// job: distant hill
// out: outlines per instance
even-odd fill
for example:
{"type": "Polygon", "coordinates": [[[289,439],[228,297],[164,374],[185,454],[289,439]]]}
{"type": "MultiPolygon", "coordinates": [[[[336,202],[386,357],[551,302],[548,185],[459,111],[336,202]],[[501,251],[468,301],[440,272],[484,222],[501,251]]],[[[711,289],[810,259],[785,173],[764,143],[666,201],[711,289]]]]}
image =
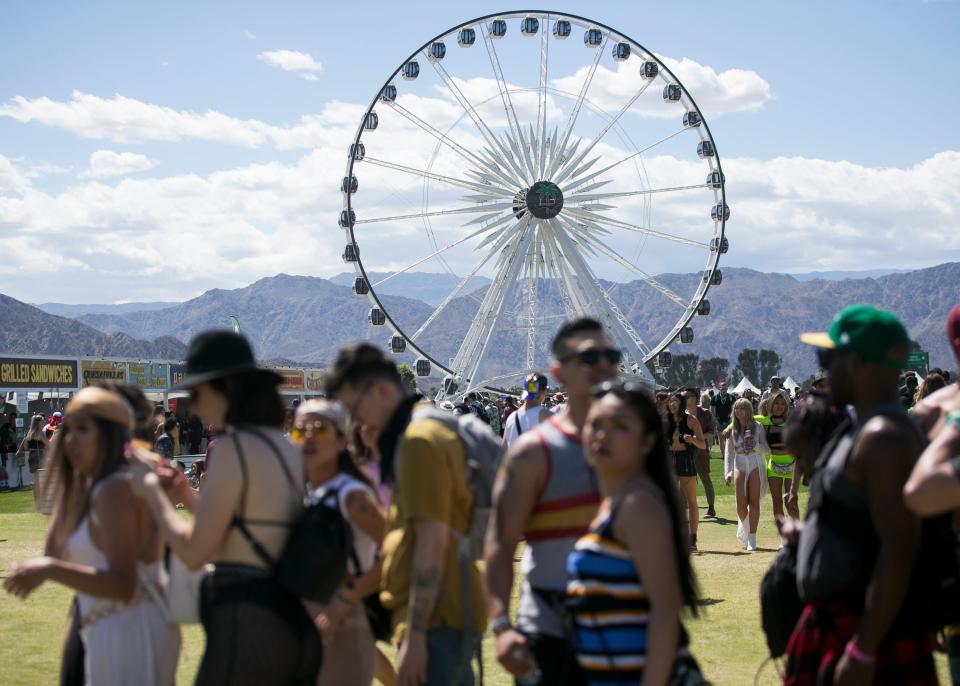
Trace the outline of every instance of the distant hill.
{"type": "Polygon", "coordinates": [[[167,335],[161,335],[150,341],[136,339],[123,332],[105,333],[76,320],[49,314],[37,308],[0,294],[0,352],[6,353],[120,357],[139,357],[161,359],[183,359],[186,345],[178,339],[167,335]]]}
{"type": "MultiPolygon", "coordinates": [[[[397,275],[381,285],[376,287],[378,281],[390,275],[385,272],[368,272],[367,276],[378,294],[399,295],[420,300],[428,304],[436,306],[458,285],[462,278],[452,274],[442,273],[409,272],[397,275]]],[[[487,286],[491,283],[489,278],[475,276],[471,278],[461,292],[466,294],[487,286]]],[[[333,284],[350,286],[355,282],[356,272],[340,273],[329,279],[333,284]]]]}
{"type": "Polygon", "coordinates": [[[33,306],[47,313],[61,316],[75,318],[88,314],[120,314],[138,311],[143,311],[167,308],[177,304],[176,302],[135,302],[131,303],[107,304],[77,304],[49,303],[33,304],[33,306]]]}
{"type": "MultiPolygon", "coordinates": [[[[931,366],[955,367],[943,331],[946,312],[960,300],[960,263],[950,263],[931,268],[873,278],[800,281],[790,275],[761,273],[750,269],[724,268],[722,285],[710,290],[711,316],[693,319],[694,343],[670,347],[674,354],[692,352],[704,357],[721,356],[734,361],[743,347],[775,349],[784,359],[783,372],[799,379],[814,371],[814,354],[797,339],[802,331],[824,330],[842,307],[855,302],[880,306],[899,314],[912,335],[931,356],[931,366]]],[[[131,339],[150,340],[169,335],[185,343],[192,334],[212,326],[227,326],[228,316],[235,314],[262,359],[281,358],[301,362],[330,363],[341,345],[354,340],[369,340],[383,346],[390,334],[388,327],[372,327],[367,323],[368,299],[353,295],[348,286],[315,277],[277,275],[234,290],[212,290],[186,302],[166,308],[114,315],[86,314],[78,320],[107,334],[124,333],[131,339]]],[[[603,285],[639,331],[676,322],[678,307],[641,281],[603,285]]],[[[483,289],[454,300],[418,341],[438,359],[448,361],[455,354],[477,310],[483,289]]],[[[435,309],[431,304],[411,296],[383,294],[384,307],[409,334],[435,309]]],[[[500,335],[489,356],[491,367],[521,365],[525,351],[525,331],[518,325],[500,335]]],[[[656,278],[678,292],[691,292],[700,274],[662,274],[656,278]]],[[[562,311],[556,290],[545,286],[540,309],[544,316],[556,316],[562,311]]],[[[544,355],[548,345],[549,331],[535,345],[544,355]]],[[[25,342],[31,336],[28,329],[19,332],[25,342]]],[[[41,352],[42,338],[30,351],[41,352]]],[[[403,276],[414,281],[421,275],[414,273],[403,276]]],[[[424,282],[431,282],[437,275],[426,275],[424,282]]]]}
{"type": "Polygon", "coordinates": [[[877,269],[875,270],[835,271],[817,271],[802,273],[791,273],[790,276],[799,281],[807,281],[819,279],[830,281],[837,281],[847,279],[853,279],[876,278],[892,274],[898,274],[907,273],[912,270],[898,269],[877,269]]]}

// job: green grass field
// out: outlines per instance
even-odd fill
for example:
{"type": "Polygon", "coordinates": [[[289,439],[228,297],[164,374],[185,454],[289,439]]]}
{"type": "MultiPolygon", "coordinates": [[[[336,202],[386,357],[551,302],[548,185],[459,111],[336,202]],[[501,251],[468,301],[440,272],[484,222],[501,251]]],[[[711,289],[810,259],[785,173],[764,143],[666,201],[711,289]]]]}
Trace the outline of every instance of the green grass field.
{"type": "MultiPolygon", "coordinates": [[[[686,620],[694,652],[708,678],[718,686],[742,686],[779,683],[776,665],[763,663],[768,654],[760,627],[758,591],[760,579],[775,555],[778,539],[772,520],[769,498],[764,504],[758,534],[759,552],[746,553],[735,538],[736,520],[733,490],[719,483],[722,462],[715,458],[712,467],[717,493],[717,520],[700,520],[699,553],[694,557],[703,600],[703,611],[697,620],[686,620]]],[[[0,681],[7,686],[52,684],[57,679],[61,642],[71,592],[60,586],[46,583],[25,602],[0,592],[0,664],[4,665],[0,681]]],[[[4,576],[16,561],[41,553],[47,518],[34,512],[31,492],[0,494],[0,576],[4,576]]],[[[191,684],[205,643],[202,629],[197,625],[184,628],[177,683],[191,684]]],[[[484,645],[486,683],[503,686],[513,683],[493,658],[492,640],[488,637],[484,645]]],[[[949,683],[944,659],[937,658],[942,683],[949,683]]],[[[700,494],[701,517],[707,505],[700,494]]]]}

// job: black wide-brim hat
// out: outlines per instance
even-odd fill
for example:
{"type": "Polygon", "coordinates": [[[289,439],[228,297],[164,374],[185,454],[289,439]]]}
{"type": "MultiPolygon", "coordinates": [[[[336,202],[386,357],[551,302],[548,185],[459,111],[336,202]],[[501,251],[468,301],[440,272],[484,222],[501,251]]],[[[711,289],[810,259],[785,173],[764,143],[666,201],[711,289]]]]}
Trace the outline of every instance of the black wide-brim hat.
{"type": "Polygon", "coordinates": [[[181,381],[169,390],[176,391],[189,389],[201,383],[224,377],[242,375],[263,375],[278,384],[282,382],[282,377],[273,371],[257,367],[250,343],[241,335],[229,330],[209,330],[197,334],[189,343],[186,358],[186,372],[181,381]]]}

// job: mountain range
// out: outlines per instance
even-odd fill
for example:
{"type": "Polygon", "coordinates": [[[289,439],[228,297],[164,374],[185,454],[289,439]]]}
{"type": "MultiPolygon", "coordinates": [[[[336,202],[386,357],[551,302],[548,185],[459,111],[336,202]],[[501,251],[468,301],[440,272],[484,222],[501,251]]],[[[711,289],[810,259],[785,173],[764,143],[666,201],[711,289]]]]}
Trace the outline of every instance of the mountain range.
{"type": "MultiPolygon", "coordinates": [[[[350,292],[353,274],[342,274],[330,279],[280,274],[234,290],[214,289],[186,302],[156,309],[153,304],[143,308],[97,306],[72,320],[52,315],[5,297],[0,302],[0,351],[166,357],[173,360],[182,357],[184,344],[196,332],[212,326],[227,326],[230,315],[236,315],[261,358],[328,364],[343,344],[362,339],[385,345],[390,329],[368,325],[369,301],[350,292]]],[[[734,361],[742,348],[770,348],[783,356],[783,372],[801,378],[815,371],[814,354],[797,339],[802,331],[824,330],[842,307],[855,302],[876,305],[897,313],[924,350],[930,351],[930,366],[954,367],[943,329],[947,311],[960,300],[960,262],[879,277],[800,280],[789,275],[734,268],[724,268],[722,285],[710,289],[711,314],[693,319],[694,343],[671,345],[673,354],[692,352],[704,357],[721,356],[734,361]]],[[[454,275],[407,273],[378,288],[385,311],[409,334],[434,310],[434,304],[459,281],[454,275]]],[[[477,311],[488,280],[471,282],[418,340],[437,360],[451,360],[477,311]]],[[[630,321],[661,328],[676,321],[680,307],[654,292],[644,281],[602,284],[630,321]]],[[[522,366],[526,343],[521,314],[513,314],[519,324],[504,333],[490,354],[490,370],[506,365],[522,366]]],[[[692,292],[700,274],[660,274],[656,279],[679,294],[692,292]]],[[[540,315],[549,316],[562,311],[558,291],[548,283],[541,288],[540,315]]],[[[535,343],[540,351],[547,351],[549,333],[535,343]]],[[[370,274],[372,283],[384,276],[370,274]]]]}

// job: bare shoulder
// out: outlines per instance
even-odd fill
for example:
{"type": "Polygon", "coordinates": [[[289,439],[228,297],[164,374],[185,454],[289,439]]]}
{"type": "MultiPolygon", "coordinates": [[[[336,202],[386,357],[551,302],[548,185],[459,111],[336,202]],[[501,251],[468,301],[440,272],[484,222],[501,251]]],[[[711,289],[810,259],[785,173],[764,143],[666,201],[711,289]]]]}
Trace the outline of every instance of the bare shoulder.
{"type": "Polygon", "coordinates": [[[922,448],[915,436],[902,425],[885,416],[877,416],[868,420],[860,432],[851,456],[851,462],[855,465],[867,466],[880,463],[888,464],[892,461],[901,461],[912,464],[922,448]]]}
{"type": "Polygon", "coordinates": [[[659,538],[661,532],[669,531],[671,527],[669,512],[664,496],[651,484],[636,488],[624,496],[619,508],[614,526],[615,532],[621,540],[632,540],[637,541],[648,540],[655,537],[659,538]],[[643,522],[643,526],[635,526],[639,522],[643,522]]]}

